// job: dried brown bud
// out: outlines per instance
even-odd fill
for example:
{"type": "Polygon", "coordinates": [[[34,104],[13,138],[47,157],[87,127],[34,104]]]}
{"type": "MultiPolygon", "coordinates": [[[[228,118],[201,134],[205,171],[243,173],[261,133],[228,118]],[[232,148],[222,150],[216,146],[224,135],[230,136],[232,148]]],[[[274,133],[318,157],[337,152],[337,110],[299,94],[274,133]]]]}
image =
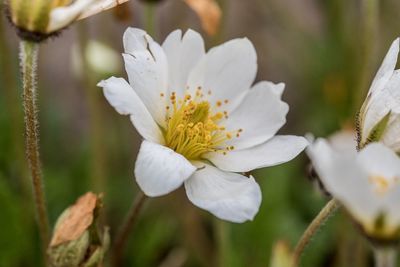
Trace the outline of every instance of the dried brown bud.
{"type": "Polygon", "coordinates": [[[56,224],[51,242],[48,251],[51,266],[56,267],[67,267],[96,266],[101,263],[104,255],[108,247],[109,241],[108,229],[104,228],[100,232],[97,223],[97,216],[101,207],[101,198],[90,192],[78,199],[76,203],[65,210],[59,218],[56,224]]]}

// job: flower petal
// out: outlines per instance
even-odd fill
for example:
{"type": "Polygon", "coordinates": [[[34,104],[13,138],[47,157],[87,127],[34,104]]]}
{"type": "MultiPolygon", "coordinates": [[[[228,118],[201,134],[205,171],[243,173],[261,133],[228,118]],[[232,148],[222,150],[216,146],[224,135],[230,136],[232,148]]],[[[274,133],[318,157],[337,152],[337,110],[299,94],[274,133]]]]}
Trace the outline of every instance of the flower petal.
{"type": "Polygon", "coordinates": [[[371,229],[380,209],[380,201],[378,201],[368,181],[368,175],[356,161],[354,154],[338,153],[329,146],[326,141],[322,139],[318,139],[314,144],[310,145],[307,149],[307,153],[311,159],[314,167],[327,190],[337,199],[341,202],[355,219],[367,229],[371,229]]]}
{"type": "MultiPolygon", "coordinates": [[[[371,133],[372,129],[376,126],[376,124],[390,112],[391,112],[388,124],[388,126],[392,126],[394,121],[398,117],[400,116],[400,71],[396,70],[385,85],[385,87],[371,95],[368,103],[365,109],[364,119],[363,124],[362,135],[364,143],[371,133]]],[[[391,136],[387,137],[389,143],[397,142],[398,137],[396,129],[392,129],[395,131],[391,132],[391,136]]],[[[386,134],[385,132],[383,138],[385,139],[386,134]]],[[[390,127],[385,128],[389,129],[390,127]]]]}
{"type": "Polygon", "coordinates": [[[371,143],[361,150],[358,157],[358,162],[366,172],[370,175],[380,176],[384,177],[389,180],[392,179],[398,179],[400,176],[400,160],[394,151],[384,145],[380,143],[371,143]]]}
{"type": "Polygon", "coordinates": [[[160,129],[143,103],[128,83],[122,78],[112,77],[97,84],[98,86],[103,87],[104,94],[109,103],[115,108],[117,112],[123,115],[130,115],[130,119],[137,130],[142,137],[147,140],[158,143],[163,143],[163,136],[160,129]]]}
{"type": "Polygon", "coordinates": [[[58,7],[52,10],[50,14],[49,22],[47,28],[47,32],[51,33],[61,29],[67,26],[79,17],[81,13],[85,11],[90,5],[97,0],[77,0],[68,6],[64,6],[58,7]]]}
{"type": "Polygon", "coordinates": [[[224,100],[229,100],[229,103],[221,106],[220,110],[230,111],[238,105],[251,86],[255,78],[257,69],[257,59],[256,52],[253,45],[246,37],[242,39],[235,39],[213,48],[203,57],[190,74],[188,84],[190,92],[194,94],[199,86],[203,91],[204,97],[209,100],[212,106],[216,105],[218,100],[224,103],[224,100]]]}
{"type": "Polygon", "coordinates": [[[182,185],[184,181],[190,177],[195,172],[196,168],[183,156],[164,146],[153,143],[147,141],[143,141],[135,165],[135,174],[138,185],[145,194],[152,197],[161,196],[170,193],[182,185]]]}
{"type": "Polygon", "coordinates": [[[128,28],[124,34],[124,46],[126,54],[123,54],[127,75],[128,73],[129,82],[138,95],[142,100],[158,124],[162,126],[165,125],[166,108],[165,94],[167,89],[168,73],[168,67],[166,55],[160,46],[148,35],[142,30],[134,28],[128,28]]]}
{"type": "Polygon", "coordinates": [[[122,4],[130,0],[98,0],[88,8],[80,15],[78,19],[83,19],[94,15],[112,8],[122,4]]]}
{"type": "Polygon", "coordinates": [[[305,138],[296,136],[276,136],[268,141],[260,145],[245,149],[229,151],[226,155],[216,152],[207,154],[206,157],[209,160],[219,168],[226,171],[239,172],[247,172],[256,169],[273,166],[289,161],[298,155],[309,144],[305,138]]]}
{"type": "Polygon", "coordinates": [[[185,181],[185,187],[187,195],[190,201],[195,205],[210,212],[220,219],[226,220],[238,223],[244,222],[248,220],[253,220],[259,209],[261,202],[261,191],[259,186],[256,182],[253,177],[248,178],[244,176],[234,173],[225,172],[205,163],[195,163],[200,169],[193,174],[191,178],[185,181]]]}
{"type": "Polygon", "coordinates": [[[282,84],[275,84],[265,81],[257,84],[252,88],[238,107],[231,113],[226,121],[226,128],[230,131],[236,131],[241,128],[240,137],[233,136],[233,139],[229,140],[228,145],[233,145],[237,149],[248,148],[265,142],[274,136],[277,131],[286,123],[286,115],[289,109],[288,105],[285,102],[281,101],[281,88],[285,86],[282,84]]]}
{"type": "Polygon", "coordinates": [[[180,30],[173,31],[166,39],[162,45],[163,48],[167,57],[169,69],[169,82],[168,86],[169,92],[176,92],[178,99],[183,98],[187,83],[189,74],[193,68],[205,54],[204,42],[200,34],[194,31],[189,29],[182,38],[182,31],[180,30]]]}
{"type": "Polygon", "coordinates": [[[374,79],[370,88],[369,93],[373,93],[374,91],[381,90],[389,80],[392,75],[396,65],[398,57],[399,49],[399,38],[397,38],[392,44],[383,61],[374,79]]]}

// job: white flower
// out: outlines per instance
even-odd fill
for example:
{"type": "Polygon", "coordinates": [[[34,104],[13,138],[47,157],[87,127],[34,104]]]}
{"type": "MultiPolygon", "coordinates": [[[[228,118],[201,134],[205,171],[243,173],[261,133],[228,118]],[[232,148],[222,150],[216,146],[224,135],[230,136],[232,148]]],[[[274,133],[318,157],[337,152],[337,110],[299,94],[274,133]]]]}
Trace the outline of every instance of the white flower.
{"type": "Polygon", "coordinates": [[[392,44],[384,60],[373,81],[359,115],[358,128],[359,139],[358,141],[360,149],[370,142],[377,141],[382,142],[395,151],[400,152],[400,70],[395,70],[399,49],[399,39],[396,39],[392,44]]]}
{"type": "Polygon", "coordinates": [[[129,28],[123,36],[125,52],[124,57],[129,83],[121,78],[112,77],[98,84],[104,88],[105,97],[120,114],[129,115],[133,124],[144,139],[136,162],[135,173],[137,183],[147,196],[161,196],[169,193],[184,184],[188,198],[197,206],[209,211],[219,218],[235,222],[242,222],[253,219],[259,208],[261,201],[260,188],[254,179],[232,172],[246,172],[259,168],[276,165],[290,160],[302,151],[308,143],[303,137],[274,135],[285,122],[288,105],[280,100],[285,85],[264,81],[252,86],[257,71],[256,52],[251,42],[247,39],[235,39],[216,47],[205,53],[203,38],[197,33],[189,29],[183,36],[179,29],[169,35],[161,46],[141,29],[129,28]]]}
{"type": "Polygon", "coordinates": [[[319,139],[307,148],[307,152],[323,184],[333,197],[343,204],[346,209],[367,235],[373,238],[381,240],[391,240],[399,237],[400,217],[400,211],[399,207],[400,199],[400,158],[391,149],[380,143],[372,143],[368,145],[358,153],[348,153],[344,151],[337,150],[330,146],[326,140],[319,139]]]}

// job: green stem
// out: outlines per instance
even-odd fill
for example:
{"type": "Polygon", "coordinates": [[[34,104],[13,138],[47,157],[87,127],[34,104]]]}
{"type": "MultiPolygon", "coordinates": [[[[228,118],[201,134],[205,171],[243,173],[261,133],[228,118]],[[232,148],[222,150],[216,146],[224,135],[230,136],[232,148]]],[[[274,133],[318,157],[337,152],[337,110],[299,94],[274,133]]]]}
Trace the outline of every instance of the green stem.
{"type": "Polygon", "coordinates": [[[303,253],[305,249],[310,242],[313,237],[316,233],[331,215],[339,208],[339,204],[333,199],[328,202],[314,219],[305,231],[301,237],[295,248],[293,255],[293,262],[292,266],[295,267],[299,266],[300,260],[303,253]]]}
{"type": "Polygon", "coordinates": [[[45,201],[45,196],[43,188],[43,182],[39,149],[39,126],[36,94],[37,66],[39,44],[27,41],[21,41],[20,50],[20,56],[23,79],[23,103],[25,115],[25,127],[26,149],[26,154],[31,175],[36,212],[42,243],[44,253],[45,253],[49,239],[49,224],[45,201]]]}
{"type": "Polygon", "coordinates": [[[147,3],[145,7],[145,28],[148,34],[154,38],[156,37],[156,31],[155,14],[156,4],[152,3],[147,3]]]}
{"type": "Polygon", "coordinates": [[[395,267],[396,265],[397,252],[395,248],[376,248],[374,249],[375,267],[395,267]]]}
{"type": "Polygon", "coordinates": [[[147,198],[141,190],[135,198],[129,211],[122,225],[117,233],[113,247],[112,254],[112,266],[117,267],[121,266],[121,261],[124,249],[126,244],[128,240],[129,235],[132,231],[133,227],[139,216],[141,210],[147,198]]]}
{"type": "Polygon", "coordinates": [[[229,230],[229,224],[226,222],[219,219],[215,219],[214,225],[216,234],[217,248],[217,264],[216,266],[222,267],[226,266],[230,266],[229,262],[230,254],[229,230]]]}

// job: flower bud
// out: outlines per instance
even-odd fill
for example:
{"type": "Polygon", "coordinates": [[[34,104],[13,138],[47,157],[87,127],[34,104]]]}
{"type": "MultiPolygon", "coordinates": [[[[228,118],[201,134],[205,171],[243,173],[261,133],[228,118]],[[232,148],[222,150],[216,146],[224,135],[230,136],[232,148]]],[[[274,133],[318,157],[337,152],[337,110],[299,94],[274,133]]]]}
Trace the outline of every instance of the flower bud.
{"type": "Polygon", "coordinates": [[[373,81],[367,96],[359,113],[357,121],[358,147],[360,149],[373,142],[381,142],[396,152],[400,152],[400,71],[395,69],[396,64],[399,51],[399,39],[396,39],[392,44],[386,56],[373,81]]]}
{"type": "Polygon", "coordinates": [[[39,42],[54,34],[73,23],[75,21],[82,18],[88,17],[127,1],[127,0],[49,0],[7,0],[8,6],[7,11],[11,21],[16,27],[20,38],[31,41],[39,42]]]}
{"type": "Polygon", "coordinates": [[[101,208],[101,198],[90,192],[79,198],[75,204],[64,211],[57,221],[54,231],[53,236],[48,249],[49,260],[52,267],[81,267],[98,266],[102,261],[109,244],[109,239],[108,228],[104,228],[101,232],[97,224],[97,217],[101,208]]]}

